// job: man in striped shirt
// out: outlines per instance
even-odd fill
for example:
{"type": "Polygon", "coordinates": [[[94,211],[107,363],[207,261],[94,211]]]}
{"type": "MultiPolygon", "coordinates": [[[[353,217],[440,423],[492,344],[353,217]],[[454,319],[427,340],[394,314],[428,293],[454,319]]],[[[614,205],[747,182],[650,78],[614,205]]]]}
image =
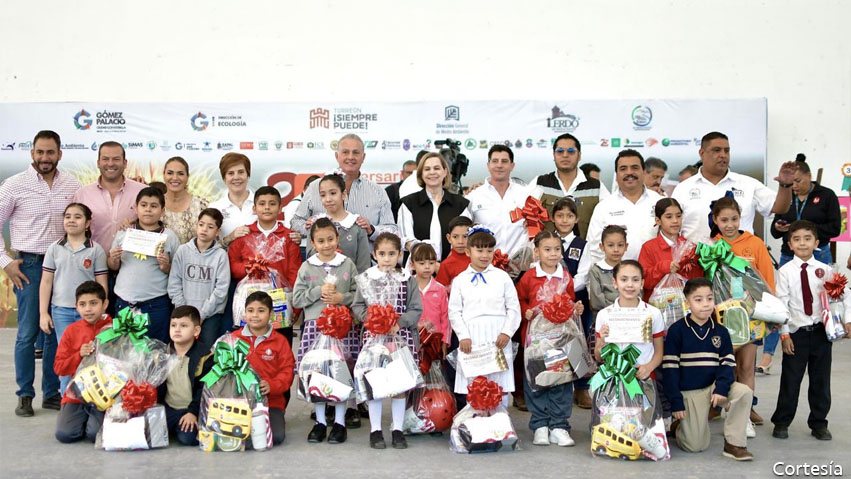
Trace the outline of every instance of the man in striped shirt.
{"type": "MultiPolygon", "coordinates": [[[[344,206],[348,212],[358,215],[357,224],[365,230],[371,243],[382,232],[389,232],[399,235],[399,230],[395,223],[390,201],[384,189],[376,183],[362,176],[361,167],[365,158],[364,143],[357,134],[346,134],[339,141],[335,156],[346,182],[347,199],[344,206]]],[[[291,221],[291,229],[306,236],[315,216],[325,212],[319,193],[319,181],[314,181],[307,189],[302,200],[291,221]]]]}
{"type": "MultiPolygon", "coordinates": [[[[60,172],[56,168],[62,156],[60,136],[53,131],[46,130],[36,133],[31,152],[32,164],[24,171],[5,180],[0,187],[0,227],[9,222],[11,249],[17,251],[17,259],[13,259],[6,250],[4,242],[0,241],[0,265],[13,282],[18,306],[18,326],[14,358],[16,375],[18,403],[15,413],[19,416],[33,416],[32,402],[35,395],[34,383],[35,369],[34,343],[39,329],[39,300],[38,295],[44,255],[49,245],[63,237],[63,221],[64,211],[81,185],[72,175],[60,172]]],[[[43,408],[60,410],[59,379],[52,369],[57,345],[54,331],[44,337],[42,377],[43,408]]]]}

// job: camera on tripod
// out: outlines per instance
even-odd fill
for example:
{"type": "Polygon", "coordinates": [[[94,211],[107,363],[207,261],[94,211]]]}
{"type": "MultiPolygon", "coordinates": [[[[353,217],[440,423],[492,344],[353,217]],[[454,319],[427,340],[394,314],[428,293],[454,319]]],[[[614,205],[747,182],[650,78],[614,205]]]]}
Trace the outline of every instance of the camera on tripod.
{"type": "Polygon", "coordinates": [[[435,146],[441,148],[439,152],[446,161],[449,166],[449,171],[451,175],[452,187],[453,192],[457,193],[461,191],[461,178],[466,175],[469,165],[469,161],[465,154],[461,153],[460,146],[462,142],[449,139],[435,141],[435,146]]]}

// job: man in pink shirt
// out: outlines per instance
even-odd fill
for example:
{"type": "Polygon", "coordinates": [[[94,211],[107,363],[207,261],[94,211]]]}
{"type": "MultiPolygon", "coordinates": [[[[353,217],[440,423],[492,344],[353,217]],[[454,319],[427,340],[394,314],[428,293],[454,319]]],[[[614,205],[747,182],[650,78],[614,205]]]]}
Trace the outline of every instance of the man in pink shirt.
{"type": "MultiPolygon", "coordinates": [[[[32,164],[24,171],[8,178],[0,186],[0,229],[8,220],[11,248],[17,252],[16,259],[6,252],[4,242],[0,238],[0,265],[13,283],[18,307],[18,324],[14,355],[18,402],[15,414],[24,417],[33,416],[32,402],[35,395],[35,342],[39,329],[39,289],[45,252],[50,244],[61,239],[64,234],[63,223],[64,211],[81,184],[70,174],[56,169],[62,156],[60,136],[53,131],[43,130],[36,134],[31,152],[32,164]]],[[[59,380],[53,369],[53,362],[57,344],[55,331],[44,337],[42,365],[42,408],[60,410],[59,380]]]]}
{"type": "MultiPolygon", "coordinates": [[[[85,204],[92,212],[92,221],[91,225],[92,239],[97,242],[108,252],[112,247],[112,243],[117,232],[136,218],[135,203],[137,195],[147,185],[125,178],[124,174],[127,164],[124,148],[119,142],[108,141],[101,144],[98,151],[97,166],[101,174],[96,181],[80,188],[74,197],[74,201],[85,204]]],[[[116,302],[114,291],[115,280],[117,272],[110,271],[108,277],[108,287],[109,302],[108,313],[114,316],[114,306],[116,302]]]]}

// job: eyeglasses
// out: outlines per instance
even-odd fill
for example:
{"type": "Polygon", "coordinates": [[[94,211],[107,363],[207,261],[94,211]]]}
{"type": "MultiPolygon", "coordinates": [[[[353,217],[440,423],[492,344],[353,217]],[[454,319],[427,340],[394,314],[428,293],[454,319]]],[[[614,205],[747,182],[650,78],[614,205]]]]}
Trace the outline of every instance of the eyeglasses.
{"type": "Polygon", "coordinates": [[[571,154],[571,155],[577,152],[578,151],[577,149],[572,147],[566,148],[559,147],[554,150],[556,154],[561,155],[567,154],[571,154]]]}

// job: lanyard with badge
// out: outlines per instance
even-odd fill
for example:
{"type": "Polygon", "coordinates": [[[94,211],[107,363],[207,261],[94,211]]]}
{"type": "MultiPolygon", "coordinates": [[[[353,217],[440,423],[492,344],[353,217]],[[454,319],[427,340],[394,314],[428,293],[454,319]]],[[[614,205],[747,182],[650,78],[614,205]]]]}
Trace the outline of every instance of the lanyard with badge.
{"type": "Polygon", "coordinates": [[[793,199],[793,203],[795,207],[796,216],[796,220],[801,220],[802,212],[805,207],[808,200],[809,196],[813,189],[813,185],[810,185],[810,187],[806,198],[801,202],[800,209],[798,205],[799,201],[796,194],[793,199]]]}

